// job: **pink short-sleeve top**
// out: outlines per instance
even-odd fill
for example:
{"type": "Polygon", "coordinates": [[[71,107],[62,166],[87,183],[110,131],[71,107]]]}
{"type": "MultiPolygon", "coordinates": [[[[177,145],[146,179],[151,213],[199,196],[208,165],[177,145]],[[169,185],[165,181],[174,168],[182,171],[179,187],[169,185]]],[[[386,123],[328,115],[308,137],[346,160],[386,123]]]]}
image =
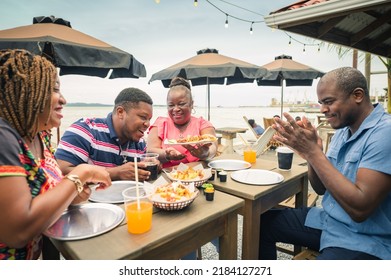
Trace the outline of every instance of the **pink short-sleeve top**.
{"type": "MultiPolygon", "coordinates": [[[[196,117],[192,116],[190,121],[184,131],[180,131],[175,125],[171,118],[167,117],[158,117],[155,122],[151,125],[149,129],[157,126],[158,133],[158,137],[162,140],[162,144],[161,148],[165,149],[170,146],[165,145],[164,142],[165,139],[177,139],[186,137],[189,135],[200,135],[202,130],[213,126],[210,122],[206,120],[201,117],[196,117]]],[[[163,164],[163,168],[172,166],[177,165],[181,162],[185,163],[198,161],[199,159],[191,155],[189,151],[181,146],[179,145],[174,148],[183,154],[187,155],[185,158],[179,161],[170,161],[163,164]]]]}

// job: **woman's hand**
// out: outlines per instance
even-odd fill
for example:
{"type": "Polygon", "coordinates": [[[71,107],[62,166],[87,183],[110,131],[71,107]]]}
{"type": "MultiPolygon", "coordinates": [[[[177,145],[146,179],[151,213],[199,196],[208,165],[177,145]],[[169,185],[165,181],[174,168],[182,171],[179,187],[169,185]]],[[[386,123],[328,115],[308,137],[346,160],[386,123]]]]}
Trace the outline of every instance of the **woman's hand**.
{"type": "Polygon", "coordinates": [[[75,167],[72,171],[72,173],[76,174],[82,179],[84,183],[82,192],[78,194],[72,202],[72,204],[77,204],[87,200],[91,196],[91,191],[90,186],[93,185],[98,184],[97,189],[105,189],[111,186],[111,180],[109,172],[105,168],[97,166],[86,164],[82,164],[75,167]]]}
{"type": "MultiPolygon", "coordinates": [[[[91,189],[89,184],[86,184],[82,187],[84,187],[83,191],[76,196],[74,200],[73,200],[71,204],[78,204],[84,201],[87,201],[89,198],[91,194],[91,189]]],[[[107,188],[109,186],[104,186],[104,188],[107,188]]],[[[99,187],[98,185],[97,190],[99,187]]],[[[95,186],[95,185],[96,184],[92,185],[95,186]]]]}
{"type": "Polygon", "coordinates": [[[73,168],[71,173],[74,174],[78,175],[80,179],[83,183],[98,183],[105,187],[111,186],[111,178],[109,172],[104,167],[96,166],[88,164],[81,164],[73,168]]]}
{"type": "Polygon", "coordinates": [[[183,145],[191,154],[192,155],[202,160],[204,160],[209,157],[210,153],[209,147],[214,143],[207,143],[205,144],[197,144],[193,146],[194,145],[183,145]]]}
{"type": "Polygon", "coordinates": [[[165,149],[165,158],[167,161],[174,160],[181,160],[187,156],[183,154],[179,152],[179,151],[172,147],[169,147],[165,149]]]}

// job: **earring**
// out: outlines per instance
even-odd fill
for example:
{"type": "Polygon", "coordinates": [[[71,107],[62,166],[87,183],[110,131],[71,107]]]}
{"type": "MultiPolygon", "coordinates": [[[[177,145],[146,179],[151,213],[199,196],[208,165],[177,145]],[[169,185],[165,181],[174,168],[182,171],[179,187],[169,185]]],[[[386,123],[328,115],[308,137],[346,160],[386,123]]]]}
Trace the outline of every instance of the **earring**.
{"type": "Polygon", "coordinates": [[[191,113],[194,114],[192,115],[196,114],[196,111],[193,106],[191,113]]]}

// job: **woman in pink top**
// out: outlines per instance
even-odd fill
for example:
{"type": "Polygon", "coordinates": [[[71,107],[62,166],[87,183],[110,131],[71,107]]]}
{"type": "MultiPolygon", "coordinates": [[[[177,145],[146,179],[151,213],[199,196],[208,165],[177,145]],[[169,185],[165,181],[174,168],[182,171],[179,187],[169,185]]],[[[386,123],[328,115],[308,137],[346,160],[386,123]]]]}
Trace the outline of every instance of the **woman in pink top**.
{"type": "Polygon", "coordinates": [[[217,143],[213,143],[181,146],[182,145],[172,146],[168,146],[164,144],[164,139],[176,139],[185,138],[188,136],[196,136],[205,134],[216,135],[215,129],[211,123],[201,117],[196,117],[191,115],[193,108],[193,100],[190,85],[188,81],[180,77],[176,77],[171,81],[170,88],[167,95],[167,101],[168,117],[158,117],[154,124],[150,125],[147,143],[147,148],[149,152],[159,153],[159,160],[163,163],[163,167],[167,167],[179,164],[181,162],[187,163],[202,160],[206,160],[214,157],[217,151],[217,143]]]}

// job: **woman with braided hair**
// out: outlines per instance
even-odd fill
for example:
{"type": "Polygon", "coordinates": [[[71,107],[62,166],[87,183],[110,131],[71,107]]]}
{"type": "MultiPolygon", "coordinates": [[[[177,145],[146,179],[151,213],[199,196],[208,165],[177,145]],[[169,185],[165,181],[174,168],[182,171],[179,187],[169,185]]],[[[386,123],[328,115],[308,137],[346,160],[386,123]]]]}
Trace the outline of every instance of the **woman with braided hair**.
{"type": "Polygon", "coordinates": [[[64,178],[55,160],[48,136],[51,128],[61,125],[62,107],[66,102],[60,91],[60,85],[55,66],[46,59],[40,56],[35,56],[24,50],[0,50],[0,144],[2,151],[0,158],[0,259],[36,259],[40,256],[42,248],[42,233],[59,218],[64,210],[72,203],[77,203],[87,200],[90,194],[90,189],[86,186],[86,182],[100,183],[103,189],[111,184],[110,176],[104,168],[85,164],[77,166],[64,178]]]}

